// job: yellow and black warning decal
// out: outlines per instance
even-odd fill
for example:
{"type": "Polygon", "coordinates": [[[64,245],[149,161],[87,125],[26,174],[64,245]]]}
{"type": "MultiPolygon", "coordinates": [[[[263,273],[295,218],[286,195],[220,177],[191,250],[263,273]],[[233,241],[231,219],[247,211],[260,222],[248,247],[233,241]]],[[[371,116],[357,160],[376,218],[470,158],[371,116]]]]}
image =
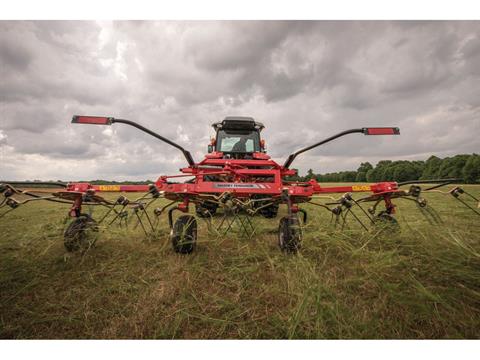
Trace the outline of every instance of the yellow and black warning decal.
{"type": "Polygon", "coordinates": [[[362,192],[371,191],[371,186],[369,185],[353,185],[352,187],[352,191],[357,192],[362,192]]]}
{"type": "Polygon", "coordinates": [[[106,192],[116,192],[120,191],[120,185],[99,185],[99,191],[106,192]]]}

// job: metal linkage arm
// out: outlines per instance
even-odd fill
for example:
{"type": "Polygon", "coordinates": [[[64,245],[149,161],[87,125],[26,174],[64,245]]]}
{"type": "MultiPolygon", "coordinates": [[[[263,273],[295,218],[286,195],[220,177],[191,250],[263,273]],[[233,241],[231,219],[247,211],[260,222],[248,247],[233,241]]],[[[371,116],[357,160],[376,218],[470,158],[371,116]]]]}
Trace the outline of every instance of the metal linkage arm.
{"type": "MultiPolygon", "coordinates": [[[[59,187],[66,188],[68,184],[64,182],[52,182],[26,181],[8,181],[7,183],[10,185],[24,186],[37,187],[47,187],[45,188],[51,187],[55,187],[53,188],[59,187]]],[[[6,184],[0,184],[0,188],[4,185],[6,184]]]]}
{"type": "Polygon", "coordinates": [[[84,124],[105,125],[111,125],[114,123],[121,123],[129,125],[134,127],[164,142],[178,149],[182,152],[190,166],[194,166],[195,163],[190,152],[186,150],[182,147],[176,143],[146,128],[141,125],[129,120],[121,119],[116,119],[112,117],[85,116],[80,116],[76,115],[72,119],[72,123],[84,124]]]}
{"type": "Polygon", "coordinates": [[[462,183],[464,179],[456,178],[451,178],[449,179],[434,179],[416,180],[412,180],[401,182],[398,183],[399,188],[401,186],[415,184],[434,184],[434,186],[421,190],[429,191],[427,190],[432,190],[454,183],[462,183]]]}
{"type": "Polygon", "coordinates": [[[362,133],[365,135],[399,135],[400,131],[398,127],[386,127],[368,128],[364,128],[354,129],[347,130],[330,137],[312,145],[297,151],[288,157],[284,164],[284,168],[288,168],[297,156],[302,153],[324,144],[343,136],[348,134],[357,133],[362,133]]]}

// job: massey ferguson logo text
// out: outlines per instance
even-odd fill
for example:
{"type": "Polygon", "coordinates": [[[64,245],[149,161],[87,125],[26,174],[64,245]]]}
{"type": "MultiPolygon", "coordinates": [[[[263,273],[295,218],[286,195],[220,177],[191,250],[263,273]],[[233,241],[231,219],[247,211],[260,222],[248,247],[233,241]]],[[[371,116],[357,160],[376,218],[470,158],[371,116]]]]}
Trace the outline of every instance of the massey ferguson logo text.
{"type": "Polygon", "coordinates": [[[262,189],[269,188],[269,186],[268,185],[260,184],[252,184],[232,183],[217,183],[219,184],[214,184],[214,188],[231,189],[262,189]]]}

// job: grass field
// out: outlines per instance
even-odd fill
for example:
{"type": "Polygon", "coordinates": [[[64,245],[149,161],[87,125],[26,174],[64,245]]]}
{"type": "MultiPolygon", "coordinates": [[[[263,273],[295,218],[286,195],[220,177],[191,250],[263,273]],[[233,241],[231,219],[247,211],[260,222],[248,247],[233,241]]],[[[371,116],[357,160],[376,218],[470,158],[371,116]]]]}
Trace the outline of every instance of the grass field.
{"type": "MultiPolygon", "coordinates": [[[[225,237],[212,236],[200,225],[198,249],[191,255],[178,255],[173,252],[168,239],[169,230],[164,217],[156,237],[146,238],[139,229],[126,232],[117,228],[102,232],[96,246],[83,255],[65,254],[62,237],[68,206],[50,203],[33,203],[22,207],[0,219],[0,338],[7,338],[296,338],[394,338],[480,338],[480,218],[450,197],[432,194],[427,197],[445,222],[440,225],[430,225],[412,203],[400,200],[398,216],[401,226],[400,233],[366,232],[355,227],[342,233],[329,226],[330,214],[312,205],[303,207],[309,211],[310,221],[305,225],[302,249],[298,255],[287,255],[280,252],[275,239],[280,216],[274,220],[256,219],[259,234],[251,240],[232,231],[225,237]]],[[[467,189],[479,197],[480,187],[472,186],[467,189]]]]}

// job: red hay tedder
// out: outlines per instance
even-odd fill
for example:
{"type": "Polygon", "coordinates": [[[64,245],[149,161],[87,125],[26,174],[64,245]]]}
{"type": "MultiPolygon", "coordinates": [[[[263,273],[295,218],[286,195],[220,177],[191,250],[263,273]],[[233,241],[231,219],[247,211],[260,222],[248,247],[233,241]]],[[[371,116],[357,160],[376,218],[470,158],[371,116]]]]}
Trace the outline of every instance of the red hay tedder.
{"type": "MultiPolygon", "coordinates": [[[[94,185],[87,183],[44,183],[45,186],[63,186],[61,191],[52,191],[19,188],[40,183],[12,182],[1,184],[0,217],[28,202],[42,200],[71,204],[69,215],[74,219],[64,232],[64,245],[69,252],[89,248],[95,242],[90,235],[97,232],[101,223],[126,225],[132,215],[146,234],[154,234],[161,215],[167,211],[173,250],[178,253],[191,253],[195,248],[197,240],[197,219],[205,220],[209,228],[226,234],[234,224],[251,236],[256,231],[251,219],[255,216],[276,218],[280,205],[286,206],[286,215],[279,220],[278,243],[282,251],[294,253],[300,248],[303,224],[307,222],[307,212],[298,205],[308,202],[331,213],[334,225],[343,228],[349,215],[367,231],[369,224],[374,226],[383,225],[394,231],[398,227],[393,200],[399,198],[413,201],[430,222],[440,222],[439,216],[427,203],[421,194],[458,181],[458,179],[429,180],[398,183],[394,182],[381,182],[373,184],[344,186],[323,186],[313,179],[305,182],[287,180],[297,172],[289,168],[298,155],[343,136],[356,133],[367,135],[400,135],[400,130],[395,127],[358,128],[344,131],[289,155],[283,166],[278,164],[266,154],[264,142],[260,135],[264,125],[248,117],[227,117],[223,121],[212,124],[217,136],[208,147],[208,153],[201,162],[195,162],[189,152],[174,142],[132,121],[108,117],[86,116],[74,116],[71,123],[82,124],[109,125],[117,123],[130,125],[180,150],[188,163],[187,167],[180,169],[182,175],[160,176],[153,185],[94,185]],[[133,192],[144,192],[141,197],[131,200],[122,195],[114,202],[97,194],[106,191],[133,192]],[[108,211],[96,220],[81,210],[85,204],[106,207],[108,211]],[[356,206],[367,218],[366,224],[352,210],[356,206]],[[159,199],[166,199],[170,201],[161,207],[151,206],[159,199]],[[369,193],[356,199],[351,195],[356,192],[369,193]],[[183,176],[189,179],[183,182],[172,181],[183,176]],[[184,213],[174,221],[174,211],[184,213]],[[193,203],[195,207],[194,215],[188,213],[193,203]],[[372,203],[368,210],[363,207],[364,203],[372,203]],[[383,210],[377,210],[379,203],[383,203],[383,210]],[[326,194],[343,194],[335,198],[326,194]]],[[[460,187],[454,187],[447,192],[478,215],[480,214],[471,201],[480,201],[460,187]]]]}

